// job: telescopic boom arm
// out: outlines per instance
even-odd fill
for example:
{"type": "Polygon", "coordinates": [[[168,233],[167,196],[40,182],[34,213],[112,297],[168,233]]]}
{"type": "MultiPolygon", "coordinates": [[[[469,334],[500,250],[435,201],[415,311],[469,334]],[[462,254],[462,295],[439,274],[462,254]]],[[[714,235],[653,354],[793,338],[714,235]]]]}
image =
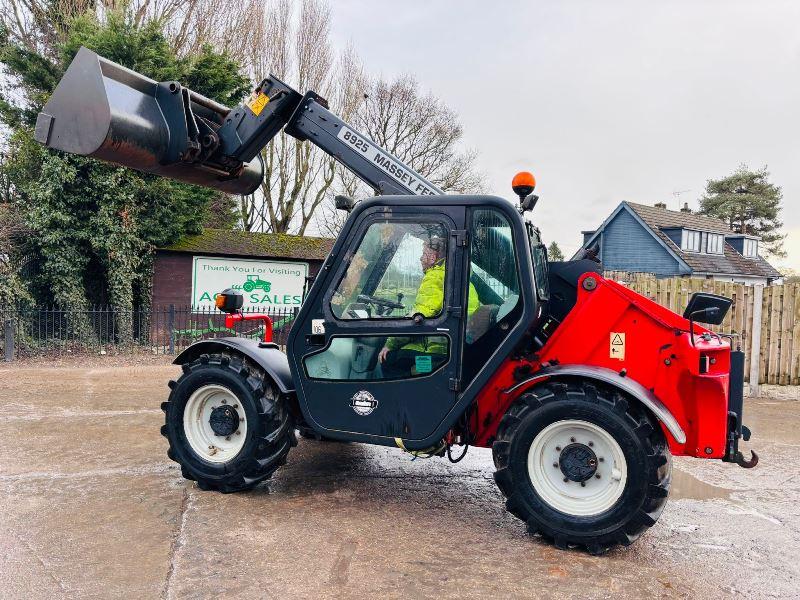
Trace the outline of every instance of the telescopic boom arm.
{"type": "Polygon", "coordinates": [[[165,177],[213,188],[229,193],[250,194],[262,183],[264,169],[259,152],[282,130],[299,140],[308,140],[352,171],[379,194],[405,194],[422,195],[443,194],[441,190],[331,112],[325,100],[312,91],[302,95],[275,77],[265,79],[247,101],[231,109],[182,86],[177,82],[158,82],[103,58],[86,48],[81,47],[37,119],[35,134],[37,140],[49,147],[106,161],[165,177]]]}
{"type": "Polygon", "coordinates": [[[406,165],[402,161],[374,143],[366,136],[357,132],[348,124],[328,110],[326,101],[313,92],[308,92],[285,128],[286,133],[302,140],[308,140],[330,155],[336,158],[339,162],[352,171],[379,194],[401,194],[424,195],[444,194],[439,188],[406,165]]]}

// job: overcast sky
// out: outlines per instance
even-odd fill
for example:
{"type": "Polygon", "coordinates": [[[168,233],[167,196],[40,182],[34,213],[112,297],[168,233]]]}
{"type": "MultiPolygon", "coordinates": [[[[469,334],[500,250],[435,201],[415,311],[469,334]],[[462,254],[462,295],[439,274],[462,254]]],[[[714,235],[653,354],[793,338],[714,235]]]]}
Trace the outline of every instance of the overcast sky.
{"type": "Polygon", "coordinates": [[[568,256],[578,248],[581,230],[596,228],[622,199],[651,204],[662,200],[675,210],[685,202],[695,209],[707,179],[728,175],[742,162],[754,168],[768,165],[773,182],[783,187],[788,259],[781,264],[800,270],[800,0],[711,0],[627,1],[603,0],[501,1],[337,0],[332,3],[334,39],[339,46],[352,43],[369,71],[390,77],[408,72],[460,114],[467,145],[479,151],[478,166],[487,174],[491,192],[511,199],[510,181],[515,171],[532,170],[537,177],[540,202],[534,214],[547,242],[555,239],[568,256]]]}

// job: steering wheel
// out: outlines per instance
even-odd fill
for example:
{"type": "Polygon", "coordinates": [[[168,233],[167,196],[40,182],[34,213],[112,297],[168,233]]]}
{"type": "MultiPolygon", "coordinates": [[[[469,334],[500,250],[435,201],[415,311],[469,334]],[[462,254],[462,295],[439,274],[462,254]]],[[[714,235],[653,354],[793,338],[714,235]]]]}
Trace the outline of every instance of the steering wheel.
{"type": "Polygon", "coordinates": [[[387,316],[392,310],[399,309],[405,309],[406,307],[402,303],[386,299],[378,298],[364,294],[359,294],[356,301],[363,303],[372,305],[376,307],[379,316],[387,316]]]}

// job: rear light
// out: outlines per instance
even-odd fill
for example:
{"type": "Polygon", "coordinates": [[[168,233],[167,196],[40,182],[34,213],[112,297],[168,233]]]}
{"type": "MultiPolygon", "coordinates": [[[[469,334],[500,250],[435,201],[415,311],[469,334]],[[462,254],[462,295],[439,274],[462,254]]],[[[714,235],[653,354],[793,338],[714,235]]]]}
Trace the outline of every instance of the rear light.
{"type": "Polygon", "coordinates": [[[242,292],[229,288],[215,296],[215,305],[217,309],[229,314],[237,313],[243,307],[243,297],[242,292]]]}

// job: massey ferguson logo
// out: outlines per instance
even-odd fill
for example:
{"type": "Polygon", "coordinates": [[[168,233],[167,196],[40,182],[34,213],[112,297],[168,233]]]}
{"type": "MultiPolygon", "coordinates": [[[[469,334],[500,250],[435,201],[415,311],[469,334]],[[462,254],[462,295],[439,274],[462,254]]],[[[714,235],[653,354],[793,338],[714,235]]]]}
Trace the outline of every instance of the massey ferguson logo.
{"type": "Polygon", "coordinates": [[[363,390],[358,392],[351,398],[350,405],[356,413],[362,416],[366,416],[372,413],[379,403],[368,391],[363,390]]]}

